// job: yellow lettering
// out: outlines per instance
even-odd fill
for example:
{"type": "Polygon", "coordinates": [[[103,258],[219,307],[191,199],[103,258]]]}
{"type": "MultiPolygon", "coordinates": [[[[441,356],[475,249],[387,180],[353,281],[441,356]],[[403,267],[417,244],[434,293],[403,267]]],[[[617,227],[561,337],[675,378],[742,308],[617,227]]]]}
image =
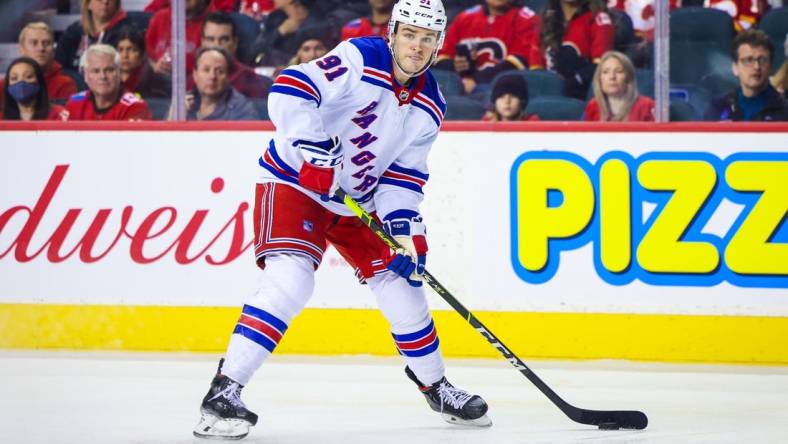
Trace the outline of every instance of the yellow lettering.
{"type": "Polygon", "coordinates": [[[631,260],[631,246],[630,173],[626,163],[618,159],[612,159],[605,162],[600,169],[600,195],[605,197],[599,201],[600,227],[600,252],[601,262],[607,270],[616,273],[625,271],[629,267],[631,260]]]}
{"type": "Polygon", "coordinates": [[[518,217],[518,259],[526,270],[536,272],[546,267],[549,257],[549,240],[555,239],[569,238],[582,232],[592,219],[594,207],[594,190],[589,177],[581,167],[570,161],[557,159],[530,159],[521,163],[516,173],[516,177],[518,189],[516,206],[518,217]],[[553,208],[548,207],[548,190],[557,190],[563,194],[563,201],[560,206],[553,208]]]}
{"type": "Polygon", "coordinates": [[[644,188],[654,191],[673,191],[672,196],[641,241],[637,249],[637,260],[641,267],[648,272],[661,273],[712,273],[719,264],[719,253],[714,245],[704,242],[681,241],[684,234],[715,186],[717,174],[711,164],[697,160],[652,160],[642,163],[637,172],[638,181],[644,188]]]}
{"type": "Polygon", "coordinates": [[[726,181],[732,189],[744,192],[762,192],[761,196],[748,216],[731,239],[725,251],[725,262],[729,269],[740,274],[753,274],[788,275],[788,244],[770,243],[769,240],[785,217],[788,210],[788,162],[738,161],[730,164],[725,173],[726,181]]]}

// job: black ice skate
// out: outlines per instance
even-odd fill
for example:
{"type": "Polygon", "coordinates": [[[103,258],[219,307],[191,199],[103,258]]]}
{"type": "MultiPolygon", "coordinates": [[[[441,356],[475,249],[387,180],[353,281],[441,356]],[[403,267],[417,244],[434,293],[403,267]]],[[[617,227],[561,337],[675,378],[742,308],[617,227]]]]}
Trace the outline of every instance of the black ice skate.
{"type": "Polygon", "coordinates": [[[193,431],[194,435],[201,438],[218,439],[242,439],[249,433],[249,427],[256,425],[258,416],[247,409],[239,397],[243,386],[220,373],[224,359],[221,359],[217,373],[211,383],[210,389],[204,398],[201,405],[201,419],[193,431]]]}
{"type": "Polygon", "coordinates": [[[452,424],[481,427],[491,426],[492,422],[486,414],[489,405],[478,395],[472,395],[463,390],[456,388],[444,377],[439,381],[430,386],[426,386],[420,382],[410,368],[406,366],[405,371],[408,377],[417,384],[432,410],[439,412],[445,421],[452,424]]]}

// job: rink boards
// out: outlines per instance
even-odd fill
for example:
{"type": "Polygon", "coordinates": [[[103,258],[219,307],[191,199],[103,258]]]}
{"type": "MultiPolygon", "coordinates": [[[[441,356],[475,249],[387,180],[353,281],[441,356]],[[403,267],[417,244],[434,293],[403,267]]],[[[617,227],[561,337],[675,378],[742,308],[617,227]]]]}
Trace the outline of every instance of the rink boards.
{"type": "MultiPolygon", "coordinates": [[[[618,125],[550,124],[504,126],[448,123],[432,150],[423,212],[429,229],[429,270],[518,355],[563,358],[612,358],[669,361],[788,363],[788,125],[618,125]]],[[[158,123],[141,125],[119,124],[110,131],[88,124],[75,131],[47,123],[0,131],[0,347],[222,351],[245,297],[254,291],[256,274],[250,249],[252,199],[258,158],[273,129],[267,124],[190,125],[158,123]]],[[[277,351],[314,354],[395,353],[386,325],[369,292],[355,282],[351,268],[331,249],[318,272],[315,297],[290,328],[277,351]]],[[[428,291],[445,354],[452,356],[496,356],[496,352],[437,296],[428,291]]]]}

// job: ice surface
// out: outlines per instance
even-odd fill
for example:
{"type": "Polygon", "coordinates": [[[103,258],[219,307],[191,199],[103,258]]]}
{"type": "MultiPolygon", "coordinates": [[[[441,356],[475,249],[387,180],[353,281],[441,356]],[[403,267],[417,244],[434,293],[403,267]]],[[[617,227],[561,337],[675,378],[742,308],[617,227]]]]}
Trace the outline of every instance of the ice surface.
{"type": "MultiPolygon", "coordinates": [[[[570,421],[522,375],[502,360],[447,360],[447,376],[456,385],[482,395],[488,401],[493,427],[486,429],[459,428],[445,423],[432,411],[403,372],[399,358],[274,356],[262,367],[242,395],[248,406],[262,417],[243,443],[358,443],[437,444],[576,443],[781,443],[788,439],[788,367],[675,365],[597,361],[528,361],[530,367],[562,397],[578,407],[598,409],[639,409],[649,414],[650,426],[644,431],[602,431],[570,421]]],[[[218,355],[57,352],[5,352],[0,353],[0,443],[75,443],[86,444],[209,443],[190,436],[198,417],[198,406],[214,373],[218,355]]]]}

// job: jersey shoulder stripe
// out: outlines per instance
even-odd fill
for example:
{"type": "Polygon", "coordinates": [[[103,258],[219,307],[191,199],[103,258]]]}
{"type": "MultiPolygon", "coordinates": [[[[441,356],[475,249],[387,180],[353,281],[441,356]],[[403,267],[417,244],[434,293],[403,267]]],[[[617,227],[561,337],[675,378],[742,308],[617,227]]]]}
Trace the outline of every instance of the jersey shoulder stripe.
{"type": "Polygon", "coordinates": [[[391,72],[391,56],[386,42],[381,36],[369,36],[371,37],[354,38],[349,40],[359,51],[362,56],[364,64],[364,68],[371,68],[382,71],[387,73],[391,72]]]}
{"type": "Polygon", "coordinates": [[[369,67],[365,67],[362,75],[361,80],[371,84],[377,86],[393,91],[393,88],[391,84],[391,76],[386,72],[369,67]]]}
{"type": "Polygon", "coordinates": [[[276,79],[273,86],[271,88],[271,92],[300,97],[307,100],[313,100],[319,107],[322,101],[322,96],[319,89],[311,79],[304,73],[295,69],[284,69],[276,79]]]}

